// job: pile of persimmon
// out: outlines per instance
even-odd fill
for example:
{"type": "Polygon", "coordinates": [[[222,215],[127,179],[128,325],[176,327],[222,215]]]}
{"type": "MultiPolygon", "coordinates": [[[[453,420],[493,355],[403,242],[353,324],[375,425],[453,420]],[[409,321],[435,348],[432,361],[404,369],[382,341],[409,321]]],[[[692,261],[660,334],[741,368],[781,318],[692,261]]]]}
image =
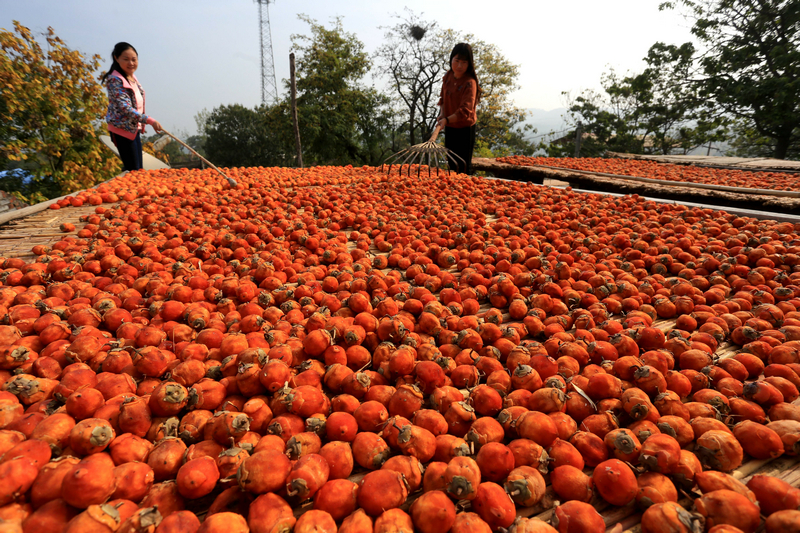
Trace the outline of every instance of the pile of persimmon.
{"type": "Polygon", "coordinates": [[[231,189],[212,171],[134,172],[61,202],[60,207],[97,204],[74,235],[32,250],[37,260],[0,259],[0,531],[241,532],[486,532],[514,526],[517,532],[602,532],[609,526],[598,511],[624,506],[645,532],[708,530],[753,533],[766,517],[766,532],[790,531],[800,523],[800,491],[777,476],[756,475],[742,481],[730,474],[750,459],[768,460],[800,451],[800,225],[740,217],[719,211],[462,176],[388,177],[378,169],[323,167],[311,169],[224,169],[238,184],[231,189]]]}
{"type": "Polygon", "coordinates": [[[515,156],[509,156],[496,159],[502,163],[526,166],[543,166],[594,172],[624,176],[632,176],[671,181],[697,183],[745,188],[796,191],[800,190],[800,174],[774,171],[756,171],[729,169],[721,169],[689,165],[662,163],[652,161],[615,158],[558,158],[515,156]]]}

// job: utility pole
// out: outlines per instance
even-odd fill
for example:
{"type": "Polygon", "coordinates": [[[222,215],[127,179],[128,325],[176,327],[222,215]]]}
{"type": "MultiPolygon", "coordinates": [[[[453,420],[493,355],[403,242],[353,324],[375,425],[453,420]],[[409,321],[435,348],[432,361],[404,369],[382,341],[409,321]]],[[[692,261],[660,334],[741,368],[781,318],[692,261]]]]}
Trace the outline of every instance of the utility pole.
{"type": "Polygon", "coordinates": [[[277,103],[278,99],[272,45],[268,5],[275,0],[255,0],[258,5],[259,17],[260,41],[261,52],[260,56],[261,64],[261,82],[262,104],[267,105],[273,105],[277,103]]]}
{"type": "Polygon", "coordinates": [[[297,106],[296,93],[295,61],[295,57],[294,53],[290,53],[290,76],[291,98],[291,110],[296,143],[297,159],[297,165],[299,168],[303,168],[301,141],[299,129],[297,106]]]}
{"type": "Polygon", "coordinates": [[[580,153],[582,138],[582,123],[578,120],[576,131],[575,147],[574,156],[576,158],[580,157],[580,153]]]}

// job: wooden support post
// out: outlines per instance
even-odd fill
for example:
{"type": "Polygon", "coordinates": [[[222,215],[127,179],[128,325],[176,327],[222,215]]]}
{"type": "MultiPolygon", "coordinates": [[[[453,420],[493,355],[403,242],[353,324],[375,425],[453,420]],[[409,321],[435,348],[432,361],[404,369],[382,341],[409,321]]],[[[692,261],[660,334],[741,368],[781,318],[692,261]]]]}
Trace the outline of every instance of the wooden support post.
{"type": "Polygon", "coordinates": [[[290,53],[290,75],[291,97],[291,110],[296,143],[297,157],[297,164],[298,168],[303,168],[301,142],[299,128],[297,107],[296,90],[295,63],[295,57],[294,53],[290,53]]]}
{"type": "Polygon", "coordinates": [[[579,121],[577,124],[576,133],[575,146],[574,157],[576,158],[580,157],[580,153],[582,137],[582,123],[579,121]]]}

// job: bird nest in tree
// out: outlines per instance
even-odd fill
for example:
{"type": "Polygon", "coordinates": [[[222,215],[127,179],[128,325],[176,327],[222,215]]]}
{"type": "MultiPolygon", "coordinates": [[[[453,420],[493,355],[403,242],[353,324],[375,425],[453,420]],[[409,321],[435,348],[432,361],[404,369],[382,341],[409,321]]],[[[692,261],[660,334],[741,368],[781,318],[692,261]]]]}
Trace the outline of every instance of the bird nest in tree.
{"type": "Polygon", "coordinates": [[[423,28],[417,25],[412,25],[409,29],[409,33],[414,39],[418,41],[422,39],[426,33],[426,29],[423,28]]]}

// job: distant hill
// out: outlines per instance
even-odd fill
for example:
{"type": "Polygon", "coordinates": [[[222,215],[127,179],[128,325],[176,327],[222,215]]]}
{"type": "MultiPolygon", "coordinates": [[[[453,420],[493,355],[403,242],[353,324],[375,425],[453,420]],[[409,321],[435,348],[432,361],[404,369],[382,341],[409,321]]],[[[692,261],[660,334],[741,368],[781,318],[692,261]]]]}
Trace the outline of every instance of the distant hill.
{"type": "Polygon", "coordinates": [[[561,131],[568,128],[567,124],[563,116],[567,113],[567,108],[559,108],[551,110],[546,110],[534,108],[526,109],[528,116],[524,123],[532,125],[538,132],[527,137],[536,137],[537,142],[543,135],[552,131],[561,133],[555,136],[556,139],[565,133],[561,131]]]}

